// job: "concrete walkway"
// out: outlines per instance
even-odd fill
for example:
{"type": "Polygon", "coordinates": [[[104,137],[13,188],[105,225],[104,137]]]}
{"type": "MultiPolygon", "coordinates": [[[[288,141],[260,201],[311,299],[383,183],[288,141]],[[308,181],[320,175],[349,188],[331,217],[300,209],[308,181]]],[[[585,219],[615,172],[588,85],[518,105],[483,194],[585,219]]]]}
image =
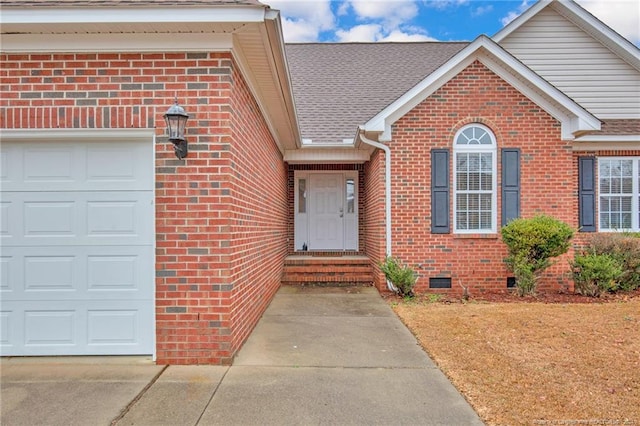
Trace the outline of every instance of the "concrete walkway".
{"type": "Polygon", "coordinates": [[[468,404],[421,349],[413,337],[373,288],[306,288],[282,287],[231,367],[203,366],[171,366],[166,368],[143,362],[136,364],[55,364],[47,366],[37,362],[8,360],[2,363],[2,425],[107,425],[111,423],[119,425],[478,425],[482,423],[468,404]]]}

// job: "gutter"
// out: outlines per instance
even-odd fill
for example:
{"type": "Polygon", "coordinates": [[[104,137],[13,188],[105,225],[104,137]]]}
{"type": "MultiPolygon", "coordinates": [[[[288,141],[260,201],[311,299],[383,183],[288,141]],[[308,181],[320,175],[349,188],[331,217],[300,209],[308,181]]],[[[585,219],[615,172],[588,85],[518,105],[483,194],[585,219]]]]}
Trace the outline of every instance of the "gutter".
{"type": "MultiPolygon", "coordinates": [[[[385,252],[387,257],[390,257],[392,253],[391,214],[391,154],[390,149],[387,145],[371,140],[364,136],[364,130],[362,126],[358,130],[358,135],[361,141],[366,144],[382,150],[385,152],[385,230],[386,238],[385,242],[386,248],[385,252]]],[[[387,288],[396,294],[399,290],[387,279],[387,288]]]]}

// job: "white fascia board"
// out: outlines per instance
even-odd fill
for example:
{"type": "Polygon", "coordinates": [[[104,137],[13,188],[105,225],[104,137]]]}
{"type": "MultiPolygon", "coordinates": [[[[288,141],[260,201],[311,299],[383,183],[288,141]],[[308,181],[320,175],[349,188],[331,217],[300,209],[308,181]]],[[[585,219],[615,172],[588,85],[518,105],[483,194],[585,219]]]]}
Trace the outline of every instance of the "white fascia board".
{"type": "Polygon", "coordinates": [[[47,140],[48,141],[63,141],[73,139],[98,140],[143,140],[147,141],[154,137],[155,133],[155,129],[0,129],[0,135],[3,141],[18,141],[22,142],[47,140]]]}
{"type": "Polygon", "coordinates": [[[483,46],[489,55],[481,53],[478,58],[487,67],[556,119],[561,122],[563,140],[573,140],[576,133],[601,130],[601,122],[594,116],[566,95],[494,43],[487,46],[483,46]]]}
{"type": "Polygon", "coordinates": [[[492,38],[495,42],[499,43],[505,38],[528,21],[530,19],[537,14],[554,0],[540,0],[525,11],[495,34],[492,38]]]}
{"type": "Polygon", "coordinates": [[[470,57],[471,53],[476,49],[476,41],[470,44],[444,64],[407,92],[380,112],[361,127],[364,132],[380,133],[378,140],[387,142],[391,140],[391,125],[396,121],[407,113],[466,67],[472,63],[474,58],[470,57]]]}
{"type": "Polygon", "coordinates": [[[630,42],[572,0],[540,0],[494,35],[492,38],[495,42],[499,43],[515,31],[549,5],[556,11],[584,29],[599,41],[610,48],[624,59],[635,68],[640,70],[640,54],[638,48],[630,42]]]}
{"type": "Polygon", "coordinates": [[[269,9],[265,11],[264,22],[264,30],[269,39],[262,39],[266,42],[265,48],[269,55],[273,67],[274,73],[280,88],[289,124],[289,132],[293,142],[297,148],[301,146],[301,138],[294,95],[292,89],[290,73],[286,56],[284,37],[280,16],[280,11],[269,9]]]}
{"type": "Polygon", "coordinates": [[[203,7],[197,6],[163,7],[66,7],[46,8],[34,6],[26,8],[4,8],[0,17],[0,22],[6,31],[14,25],[36,24],[115,23],[156,22],[160,23],[173,22],[189,23],[196,22],[224,23],[235,22],[263,22],[265,15],[265,6],[253,6],[227,6],[203,7]]]}
{"type": "Polygon", "coordinates": [[[264,23],[259,27],[260,38],[267,56],[267,63],[262,62],[258,65],[252,66],[250,59],[244,52],[242,44],[237,37],[233,37],[233,44],[232,55],[252,94],[280,151],[284,154],[285,150],[293,146],[298,147],[302,145],[297,124],[296,111],[287,105],[287,101],[292,102],[293,96],[287,81],[283,81],[283,75],[276,66],[276,62],[282,66],[282,61],[286,61],[284,54],[284,45],[281,31],[276,28],[277,36],[281,40],[273,40],[267,36],[272,33],[264,27],[275,24],[273,15],[268,15],[264,23]],[[281,96],[275,102],[273,97],[265,96],[256,77],[254,69],[269,69],[274,85],[278,85],[281,96]],[[269,113],[271,108],[281,108],[286,111],[285,115],[292,123],[284,125],[274,122],[273,115],[269,113]],[[277,43],[275,48],[272,43],[277,43]],[[274,58],[274,54],[279,56],[274,58]]]}
{"type": "Polygon", "coordinates": [[[379,132],[379,141],[391,141],[391,125],[421,102],[474,61],[478,60],[562,123],[562,135],[564,140],[573,140],[576,132],[600,130],[600,121],[562,92],[553,86],[519,61],[486,36],[480,36],[447,62],[374,117],[362,127],[367,132],[379,132]]]}
{"type": "Polygon", "coordinates": [[[640,135],[607,135],[589,134],[591,135],[586,135],[576,138],[574,142],[583,143],[583,142],[596,143],[604,142],[605,143],[612,143],[621,142],[625,143],[630,142],[640,143],[640,135]]]}
{"type": "Polygon", "coordinates": [[[230,51],[233,46],[231,34],[224,34],[204,33],[190,34],[182,33],[178,34],[162,33],[153,34],[149,33],[129,34],[84,34],[80,36],[76,34],[6,34],[2,36],[0,51],[7,53],[54,52],[150,52],[193,51],[230,51]]]}
{"type": "Polygon", "coordinates": [[[366,150],[340,148],[334,146],[322,148],[321,147],[285,150],[284,161],[290,164],[334,163],[332,164],[349,163],[363,163],[370,160],[370,152],[366,150]]]}
{"type": "Polygon", "coordinates": [[[636,137],[634,141],[621,141],[618,136],[617,139],[606,142],[596,142],[574,141],[571,147],[573,151],[638,151],[638,143],[640,143],[640,138],[636,137]]]}
{"type": "Polygon", "coordinates": [[[573,1],[554,1],[551,5],[553,9],[573,22],[580,27],[587,31],[590,35],[613,51],[637,70],[640,70],[640,50],[628,40],[623,37],[579,5],[573,1]]]}

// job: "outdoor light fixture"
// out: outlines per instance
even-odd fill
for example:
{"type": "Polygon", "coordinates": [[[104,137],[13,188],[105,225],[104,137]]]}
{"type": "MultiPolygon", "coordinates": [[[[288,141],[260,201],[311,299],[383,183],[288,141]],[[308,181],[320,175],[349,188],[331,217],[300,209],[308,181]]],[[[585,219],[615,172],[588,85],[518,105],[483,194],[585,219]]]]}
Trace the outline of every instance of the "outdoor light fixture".
{"type": "Polygon", "coordinates": [[[167,124],[168,137],[169,141],[173,144],[176,157],[182,159],[186,157],[188,153],[188,146],[185,137],[185,131],[186,123],[189,117],[189,116],[179,104],[176,97],[174,105],[171,106],[164,115],[165,120],[167,124]]]}

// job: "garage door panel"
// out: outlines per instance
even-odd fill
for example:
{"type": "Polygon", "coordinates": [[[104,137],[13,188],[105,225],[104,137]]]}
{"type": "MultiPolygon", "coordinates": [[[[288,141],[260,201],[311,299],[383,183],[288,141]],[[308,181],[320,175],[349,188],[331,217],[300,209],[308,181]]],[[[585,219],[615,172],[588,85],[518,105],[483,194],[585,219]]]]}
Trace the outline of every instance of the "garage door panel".
{"type": "Polygon", "coordinates": [[[65,297],[68,293],[77,291],[75,282],[74,272],[78,270],[78,257],[72,255],[64,256],[60,255],[52,256],[35,256],[31,255],[24,257],[24,288],[25,292],[45,292],[50,291],[54,292],[60,296],[65,297]]]}
{"type": "Polygon", "coordinates": [[[14,340],[13,340],[15,333],[12,333],[14,323],[13,325],[14,313],[11,311],[0,311],[0,348],[5,347],[14,346],[15,344],[14,340]]]}
{"type": "Polygon", "coordinates": [[[81,179],[81,168],[74,167],[75,164],[79,164],[81,160],[78,156],[78,149],[72,144],[43,144],[35,144],[24,149],[22,158],[23,166],[22,182],[27,184],[30,183],[40,184],[44,183],[48,185],[59,183],[72,183],[81,179]]]}
{"type": "Polygon", "coordinates": [[[134,301],[123,300],[115,304],[102,301],[77,301],[57,302],[54,309],[48,302],[33,302],[26,308],[15,301],[10,303],[0,313],[2,324],[0,330],[0,353],[4,356],[31,355],[54,355],[149,354],[149,348],[153,346],[153,334],[152,313],[146,308],[142,308],[134,301]]]}
{"type": "Polygon", "coordinates": [[[139,332],[137,324],[139,321],[139,316],[138,311],[134,310],[117,309],[105,310],[92,309],[87,312],[87,334],[88,344],[96,346],[102,345],[121,344],[135,344],[139,338],[139,332]]]}
{"type": "Polygon", "coordinates": [[[150,144],[134,143],[79,141],[66,143],[39,142],[16,144],[4,144],[0,149],[0,158],[2,169],[3,191],[72,191],[95,190],[149,190],[148,183],[153,181],[153,171],[150,144]]]}
{"type": "Polygon", "coordinates": [[[153,206],[153,193],[149,191],[119,191],[117,192],[15,192],[3,193],[3,209],[7,211],[1,220],[6,221],[0,237],[5,244],[28,246],[61,245],[69,244],[80,245],[104,245],[128,243],[134,244],[148,242],[153,238],[154,219],[153,206]]]}
{"type": "Polygon", "coordinates": [[[0,259],[0,351],[4,355],[96,355],[153,354],[154,316],[154,176],[152,143],[123,141],[98,142],[76,139],[68,142],[4,142],[0,147],[0,172],[2,195],[0,202],[0,241],[2,248],[0,259]]]}
{"type": "Polygon", "coordinates": [[[75,300],[98,298],[105,300],[129,299],[134,300],[148,300],[152,297],[153,279],[149,271],[153,271],[153,259],[151,246],[99,246],[75,247],[61,246],[57,247],[10,247],[3,249],[2,266],[3,283],[1,288],[3,300],[30,301],[45,298],[50,301],[75,300]]]}
{"type": "Polygon", "coordinates": [[[0,203],[0,237],[9,236],[9,219],[12,209],[13,203],[6,201],[3,199],[0,203]]]}
{"type": "Polygon", "coordinates": [[[1,293],[13,290],[10,284],[12,282],[16,282],[16,278],[13,278],[14,273],[12,272],[13,264],[13,256],[4,256],[4,255],[0,257],[0,298],[2,297],[1,293]]]}
{"type": "Polygon", "coordinates": [[[77,323],[77,315],[75,310],[48,309],[44,310],[37,310],[32,309],[24,311],[24,327],[25,325],[24,342],[25,346],[56,346],[63,345],[72,346],[77,340],[74,329],[77,323]]]}
{"type": "Polygon", "coordinates": [[[78,205],[76,202],[67,200],[57,201],[27,201],[23,203],[24,237],[73,237],[77,236],[77,232],[76,227],[79,222],[76,213],[78,209],[78,205]]]}

